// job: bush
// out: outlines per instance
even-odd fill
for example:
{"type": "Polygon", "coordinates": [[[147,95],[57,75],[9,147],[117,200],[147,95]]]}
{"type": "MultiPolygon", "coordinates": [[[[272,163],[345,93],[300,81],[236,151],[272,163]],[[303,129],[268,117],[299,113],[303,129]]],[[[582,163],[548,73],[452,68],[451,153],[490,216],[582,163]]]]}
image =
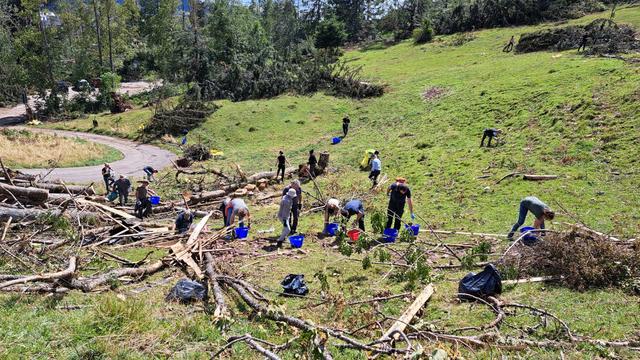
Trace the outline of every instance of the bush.
{"type": "Polygon", "coordinates": [[[433,39],[434,33],[431,23],[428,19],[424,19],[422,23],[420,28],[414,29],[413,34],[414,42],[417,44],[423,44],[429,42],[433,39]]]}
{"type": "Polygon", "coordinates": [[[328,18],[318,24],[318,29],[316,33],[315,46],[322,49],[329,48],[334,48],[342,46],[346,40],[347,34],[343,23],[334,18],[328,18]]]}
{"type": "Polygon", "coordinates": [[[640,270],[639,254],[640,248],[633,250],[627,245],[616,243],[608,238],[577,230],[556,234],[548,234],[542,241],[530,248],[522,248],[519,255],[506,259],[504,267],[515,267],[520,269],[524,275],[535,276],[549,276],[562,277],[561,282],[572,289],[582,291],[592,288],[604,288],[612,286],[623,286],[628,280],[638,277],[640,270]]]}

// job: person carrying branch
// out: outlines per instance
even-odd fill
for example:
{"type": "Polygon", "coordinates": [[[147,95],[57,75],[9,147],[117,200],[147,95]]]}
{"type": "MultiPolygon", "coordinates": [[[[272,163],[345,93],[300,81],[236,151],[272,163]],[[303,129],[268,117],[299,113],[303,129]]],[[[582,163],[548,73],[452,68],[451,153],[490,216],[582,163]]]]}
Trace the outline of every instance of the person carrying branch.
{"type": "Polygon", "coordinates": [[[286,166],[288,162],[283,152],[284,151],[279,151],[279,155],[277,158],[277,168],[276,181],[281,172],[282,173],[281,177],[281,181],[284,183],[285,172],[286,170],[286,166]]]}
{"type": "Polygon", "coordinates": [[[296,198],[291,210],[291,222],[290,220],[291,228],[291,234],[295,234],[297,232],[297,228],[299,219],[299,215],[302,208],[302,190],[300,185],[300,181],[296,179],[291,182],[290,186],[284,188],[282,195],[286,195],[290,189],[294,189],[296,192],[296,198]]]}
{"type": "Polygon", "coordinates": [[[283,224],[283,229],[281,234],[277,241],[277,246],[281,247],[284,240],[291,232],[290,219],[290,215],[293,207],[297,206],[296,201],[297,194],[295,189],[290,188],[282,198],[280,204],[279,210],[277,216],[278,220],[283,224]]]}
{"type": "Polygon", "coordinates": [[[520,201],[519,212],[517,223],[516,221],[508,235],[508,239],[512,240],[515,232],[523,225],[526,220],[527,215],[530,211],[535,217],[533,225],[534,229],[545,229],[545,220],[553,220],[555,216],[555,212],[550,209],[551,208],[535,196],[529,196],[520,201]]]}
{"type": "Polygon", "coordinates": [[[120,175],[118,180],[115,181],[113,185],[114,190],[118,193],[119,201],[120,206],[125,206],[128,201],[128,197],[131,186],[130,180],[124,175],[120,175]]]}
{"type": "Polygon", "coordinates": [[[498,137],[502,132],[502,129],[488,128],[483,130],[483,135],[481,141],[480,147],[483,147],[485,139],[488,138],[488,139],[487,147],[490,147],[492,139],[496,138],[495,143],[496,141],[496,147],[499,140],[498,137]]]}
{"type": "Polygon", "coordinates": [[[326,235],[327,224],[328,226],[329,222],[330,217],[335,216],[340,212],[340,203],[339,199],[331,198],[327,200],[324,211],[324,232],[326,235]]]}
{"type": "Polygon", "coordinates": [[[136,204],[134,210],[137,217],[141,219],[150,215],[152,210],[152,206],[151,202],[149,198],[150,195],[157,195],[152,189],[148,188],[149,182],[148,180],[142,180],[138,182],[142,183],[136,190],[136,204]]]}
{"type": "Polygon", "coordinates": [[[404,211],[405,203],[408,203],[411,214],[411,219],[414,220],[415,218],[412,200],[411,197],[411,192],[409,188],[406,184],[406,179],[398,177],[395,183],[390,186],[387,191],[387,195],[389,196],[389,202],[387,212],[388,214],[386,226],[387,229],[391,228],[392,224],[394,229],[398,230],[401,228],[402,216],[404,211]]]}
{"type": "Polygon", "coordinates": [[[356,215],[356,219],[354,223],[357,223],[360,230],[365,231],[365,227],[364,218],[365,215],[362,201],[357,199],[353,199],[345,204],[345,205],[341,210],[341,215],[346,219],[347,223],[351,217],[351,216],[356,215]]]}
{"type": "Polygon", "coordinates": [[[376,150],[374,153],[373,158],[371,162],[371,171],[369,175],[369,179],[373,182],[372,188],[374,188],[378,185],[377,180],[381,172],[381,161],[379,158],[379,151],[376,150]]]}
{"type": "Polygon", "coordinates": [[[184,211],[180,212],[176,218],[173,229],[177,234],[182,234],[187,233],[190,229],[194,220],[193,212],[189,209],[185,209],[184,211]]]}

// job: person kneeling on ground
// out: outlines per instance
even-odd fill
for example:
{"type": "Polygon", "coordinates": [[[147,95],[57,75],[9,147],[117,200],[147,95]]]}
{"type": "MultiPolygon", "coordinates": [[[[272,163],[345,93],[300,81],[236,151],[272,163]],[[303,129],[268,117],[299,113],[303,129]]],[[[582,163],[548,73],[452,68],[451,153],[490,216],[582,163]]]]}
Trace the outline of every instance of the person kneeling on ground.
{"type": "Polygon", "coordinates": [[[338,214],[340,210],[340,201],[336,199],[332,198],[329,198],[325,206],[324,217],[324,227],[323,232],[326,233],[326,229],[328,224],[329,224],[329,219],[330,217],[338,215],[338,214]]]}
{"type": "Polygon", "coordinates": [[[508,236],[508,240],[512,240],[515,232],[523,225],[526,219],[528,212],[531,212],[536,218],[533,225],[534,229],[545,229],[545,220],[553,220],[555,216],[555,212],[550,209],[547,205],[535,196],[530,196],[523,199],[520,203],[518,220],[513,226],[508,236]]]}
{"type": "Polygon", "coordinates": [[[281,234],[277,241],[277,246],[281,248],[284,239],[288,236],[291,231],[289,217],[291,213],[292,207],[297,206],[295,200],[297,196],[296,190],[292,188],[287,191],[287,193],[282,198],[280,204],[279,210],[277,216],[278,220],[282,222],[283,226],[283,229],[281,234]]]}
{"type": "Polygon", "coordinates": [[[493,128],[488,128],[483,131],[483,136],[482,138],[480,147],[483,147],[485,139],[488,137],[488,142],[487,147],[490,147],[492,139],[496,138],[495,142],[497,147],[498,141],[498,137],[502,132],[502,130],[493,128]]]}
{"type": "Polygon", "coordinates": [[[387,219],[386,228],[389,229],[393,223],[395,231],[401,229],[402,216],[404,211],[405,203],[408,203],[411,214],[411,219],[414,220],[415,216],[413,210],[413,204],[411,198],[411,192],[409,188],[406,184],[406,179],[398,177],[395,183],[390,186],[387,191],[387,195],[389,196],[389,202],[387,212],[388,216],[387,219]]]}
{"type": "Polygon", "coordinates": [[[157,195],[153,190],[148,188],[149,181],[145,180],[140,180],[141,185],[136,189],[136,203],[134,211],[137,217],[141,219],[145,217],[150,215],[152,210],[152,205],[148,195],[157,195]]]}
{"type": "Polygon", "coordinates": [[[361,200],[353,199],[345,204],[344,208],[341,210],[341,214],[346,220],[348,222],[351,216],[356,215],[356,219],[354,223],[357,223],[360,230],[365,231],[365,227],[364,218],[365,214],[363,205],[361,200]]]}
{"type": "Polygon", "coordinates": [[[231,226],[235,223],[235,218],[238,217],[238,222],[239,227],[245,227],[244,220],[247,219],[247,227],[251,227],[251,218],[249,210],[244,200],[240,198],[241,194],[236,192],[233,199],[227,204],[225,211],[227,215],[227,221],[226,226],[231,226]]]}
{"type": "Polygon", "coordinates": [[[194,219],[193,213],[190,209],[186,209],[178,214],[174,224],[174,229],[177,234],[182,234],[187,233],[190,229],[194,219]]]}

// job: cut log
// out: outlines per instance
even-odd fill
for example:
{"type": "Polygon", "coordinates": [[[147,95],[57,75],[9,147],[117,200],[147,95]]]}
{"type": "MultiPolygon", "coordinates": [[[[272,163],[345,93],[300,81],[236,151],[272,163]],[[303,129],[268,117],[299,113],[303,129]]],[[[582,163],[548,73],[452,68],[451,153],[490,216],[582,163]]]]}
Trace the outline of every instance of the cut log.
{"type": "Polygon", "coordinates": [[[189,201],[189,205],[194,205],[200,203],[217,199],[221,198],[225,196],[226,196],[227,192],[226,190],[214,190],[216,191],[211,191],[203,192],[199,194],[196,194],[192,195],[189,201]]]}
{"type": "Polygon", "coordinates": [[[321,152],[320,155],[318,163],[318,167],[323,170],[328,167],[329,163],[330,153],[325,151],[326,152],[321,152]]]}
{"type": "Polygon", "coordinates": [[[403,332],[407,326],[412,320],[418,312],[430,298],[434,294],[434,289],[432,284],[428,284],[418,296],[415,300],[405,311],[401,316],[387,331],[381,338],[380,340],[385,340],[389,339],[393,335],[394,338],[399,338],[398,332],[403,332]]]}
{"type": "MultiPolygon", "coordinates": [[[[271,179],[275,177],[277,173],[276,171],[266,171],[268,172],[263,172],[257,173],[247,177],[246,182],[246,183],[250,183],[254,184],[258,182],[259,180],[264,179],[271,179]]],[[[297,169],[293,167],[290,167],[285,169],[285,175],[287,175],[296,171],[297,169]]]]}
{"type": "MultiPolygon", "coordinates": [[[[74,194],[91,196],[96,195],[96,193],[92,185],[88,186],[66,185],[70,193],[74,194]]],[[[48,183],[35,183],[33,187],[49,190],[50,193],[67,194],[64,185],[60,184],[48,183]]]]}
{"type": "MultiPolygon", "coordinates": [[[[22,209],[2,207],[0,207],[0,221],[7,221],[9,218],[13,218],[13,221],[16,222],[27,220],[34,220],[40,217],[45,215],[50,214],[54,216],[59,216],[62,214],[61,210],[22,209]]],[[[70,215],[74,217],[78,216],[82,219],[87,219],[94,218],[95,214],[91,212],[67,209],[65,213],[70,215]]]]}
{"type": "Polygon", "coordinates": [[[24,204],[37,205],[42,205],[47,201],[49,194],[48,190],[30,187],[22,187],[5,184],[0,183],[0,197],[11,200],[15,197],[19,201],[24,204]]]}
{"type": "Polygon", "coordinates": [[[523,176],[523,180],[534,181],[541,181],[557,179],[559,175],[542,175],[528,174],[524,174],[523,176]]]}

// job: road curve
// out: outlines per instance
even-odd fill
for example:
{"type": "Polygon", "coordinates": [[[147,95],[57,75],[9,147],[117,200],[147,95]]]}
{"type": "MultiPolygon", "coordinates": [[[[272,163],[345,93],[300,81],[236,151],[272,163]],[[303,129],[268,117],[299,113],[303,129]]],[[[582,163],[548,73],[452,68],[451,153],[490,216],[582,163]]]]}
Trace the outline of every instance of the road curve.
{"type": "MultiPolygon", "coordinates": [[[[129,176],[140,176],[144,175],[142,168],[147,165],[159,170],[163,168],[171,165],[171,160],[175,159],[176,155],[168,151],[152,145],[140,144],[128,140],[89,133],[36,128],[18,127],[13,128],[23,129],[34,132],[47,133],[65,137],[74,137],[97,143],[103,144],[113,148],[121,152],[124,157],[120,160],[111,163],[111,167],[117,175],[123,174],[129,176]]],[[[94,182],[99,185],[103,183],[101,172],[102,165],[93,166],[65,168],[56,168],[47,177],[48,180],[53,180],[60,179],[68,183],[85,183],[94,182]]],[[[22,172],[35,175],[48,173],[48,169],[18,169],[22,172]]]]}

